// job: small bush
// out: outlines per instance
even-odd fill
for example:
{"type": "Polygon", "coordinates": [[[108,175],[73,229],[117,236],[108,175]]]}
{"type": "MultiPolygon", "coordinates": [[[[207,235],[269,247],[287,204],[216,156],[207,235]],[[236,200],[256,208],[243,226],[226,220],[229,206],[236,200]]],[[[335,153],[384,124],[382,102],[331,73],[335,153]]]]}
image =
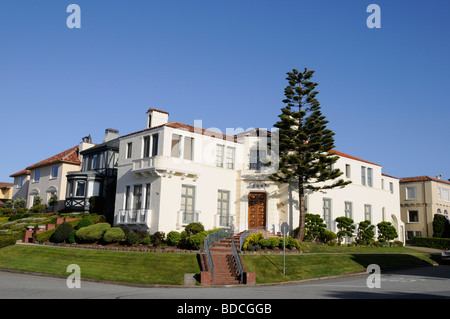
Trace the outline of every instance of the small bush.
{"type": "Polygon", "coordinates": [[[166,239],[168,244],[172,246],[176,246],[181,240],[181,235],[180,233],[175,231],[172,231],[167,234],[167,238],[166,239]]]}
{"type": "Polygon", "coordinates": [[[189,223],[185,228],[185,230],[188,236],[197,234],[198,233],[205,231],[204,226],[200,223],[189,223]]]}
{"type": "Polygon", "coordinates": [[[78,230],[77,231],[75,235],[78,243],[79,242],[90,243],[96,242],[102,239],[104,234],[107,230],[111,228],[111,225],[107,223],[100,223],[92,225],[85,227],[84,227],[78,230]]]}
{"type": "Polygon", "coordinates": [[[143,238],[141,242],[143,243],[141,244],[148,245],[151,243],[151,239],[150,237],[147,237],[143,238]]]}
{"type": "Polygon", "coordinates": [[[75,228],[77,230],[82,228],[85,227],[92,225],[92,221],[88,218],[82,218],[78,223],[75,228]]]}
{"type": "Polygon", "coordinates": [[[46,204],[40,204],[40,203],[35,205],[30,208],[30,212],[35,213],[45,213],[45,212],[47,208],[46,204]]]}
{"type": "Polygon", "coordinates": [[[204,240],[208,234],[208,232],[203,231],[190,236],[188,236],[185,240],[186,245],[187,243],[187,248],[192,249],[199,249],[203,247],[204,241],[204,240]]]}
{"type": "Polygon", "coordinates": [[[151,236],[151,240],[154,245],[157,246],[161,245],[164,241],[165,237],[165,233],[163,232],[157,232],[151,236]]]}
{"type": "Polygon", "coordinates": [[[140,238],[139,235],[134,232],[129,232],[126,237],[126,245],[130,246],[134,246],[135,245],[139,242],[140,238]]]}
{"type": "Polygon", "coordinates": [[[76,236],[75,238],[76,229],[73,229],[69,235],[68,242],[72,244],[75,243],[76,243],[76,236]]]}
{"type": "Polygon", "coordinates": [[[6,247],[7,246],[14,245],[16,242],[16,238],[12,235],[0,235],[0,248],[6,247]]]}
{"type": "Polygon", "coordinates": [[[36,241],[39,243],[44,243],[50,240],[50,238],[52,235],[56,230],[57,229],[54,229],[46,231],[36,234],[36,241]]]}
{"type": "Polygon", "coordinates": [[[252,234],[247,237],[246,241],[243,246],[243,250],[247,250],[249,245],[254,245],[258,244],[261,239],[263,239],[263,235],[261,232],[259,233],[252,234]]]}
{"type": "Polygon", "coordinates": [[[103,236],[103,241],[107,244],[113,243],[117,243],[121,241],[125,238],[125,234],[123,230],[119,227],[114,227],[107,229],[103,236]]]}
{"type": "Polygon", "coordinates": [[[57,227],[55,231],[51,236],[49,239],[50,242],[57,243],[61,243],[69,240],[70,233],[73,231],[73,227],[71,224],[64,222],[57,227]]]}

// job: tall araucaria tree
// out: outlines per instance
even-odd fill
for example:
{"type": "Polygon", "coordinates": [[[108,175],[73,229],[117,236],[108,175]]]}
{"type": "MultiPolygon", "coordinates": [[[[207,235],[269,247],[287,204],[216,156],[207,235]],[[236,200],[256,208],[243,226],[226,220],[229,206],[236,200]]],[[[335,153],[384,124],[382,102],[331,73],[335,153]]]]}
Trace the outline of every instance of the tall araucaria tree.
{"type": "Polygon", "coordinates": [[[282,102],[286,104],[281,110],[280,119],[274,126],[278,129],[278,171],[268,176],[272,180],[297,186],[299,198],[299,230],[296,237],[301,242],[305,235],[305,190],[317,191],[339,187],[343,187],[351,182],[338,179],[342,172],[332,166],[340,158],[334,153],[330,152],[334,147],[334,133],[326,127],[327,121],[321,111],[321,107],[316,97],[318,93],[314,88],[318,85],[311,80],[315,71],[305,69],[303,73],[295,69],[287,73],[288,84],[284,90],[285,98],[282,102]]]}

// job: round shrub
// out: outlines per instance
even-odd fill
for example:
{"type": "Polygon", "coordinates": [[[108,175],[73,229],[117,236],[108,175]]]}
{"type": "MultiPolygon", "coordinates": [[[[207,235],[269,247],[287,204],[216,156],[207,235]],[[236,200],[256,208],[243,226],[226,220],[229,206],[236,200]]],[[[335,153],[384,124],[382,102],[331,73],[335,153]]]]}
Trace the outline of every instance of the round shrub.
{"type": "Polygon", "coordinates": [[[181,234],[179,232],[175,231],[172,231],[167,234],[167,238],[166,239],[168,244],[172,246],[176,246],[181,240],[181,234]]]}
{"type": "Polygon", "coordinates": [[[202,232],[205,230],[203,225],[200,223],[195,222],[197,223],[192,223],[188,224],[185,228],[185,230],[188,236],[197,234],[198,233],[202,232]]]}
{"type": "Polygon", "coordinates": [[[77,241],[78,242],[91,243],[96,242],[102,239],[104,234],[107,230],[111,228],[111,225],[107,223],[99,223],[92,225],[79,229],[75,234],[77,241]]]}
{"type": "Polygon", "coordinates": [[[105,231],[103,237],[103,241],[108,244],[111,243],[115,243],[119,242],[125,238],[125,234],[123,230],[119,227],[113,227],[105,231]]]}
{"type": "Polygon", "coordinates": [[[157,246],[161,245],[163,242],[165,238],[165,233],[163,232],[156,232],[151,236],[151,240],[154,245],[157,246]]]}
{"type": "Polygon", "coordinates": [[[82,218],[78,223],[76,227],[77,230],[82,228],[85,227],[92,225],[92,223],[90,219],[86,218],[82,218]]]}
{"type": "Polygon", "coordinates": [[[50,236],[49,241],[55,243],[61,243],[69,240],[70,233],[73,231],[73,226],[69,223],[64,222],[57,227],[54,233],[50,236]]]}
{"type": "Polygon", "coordinates": [[[204,231],[203,231],[190,236],[188,236],[185,240],[185,241],[189,249],[198,249],[202,248],[204,243],[204,239],[207,237],[208,233],[204,231]]]}
{"type": "Polygon", "coordinates": [[[140,238],[139,235],[134,232],[129,232],[126,237],[126,245],[131,246],[136,245],[139,241],[140,238]]]}

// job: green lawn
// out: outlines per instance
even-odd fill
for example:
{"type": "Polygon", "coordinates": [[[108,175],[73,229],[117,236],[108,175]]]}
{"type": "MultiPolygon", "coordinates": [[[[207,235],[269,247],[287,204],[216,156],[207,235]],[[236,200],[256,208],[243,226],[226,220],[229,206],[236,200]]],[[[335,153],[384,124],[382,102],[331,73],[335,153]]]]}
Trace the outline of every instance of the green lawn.
{"type": "Polygon", "coordinates": [[[248,272],[256,272],[256,283],[264,283],[290,281],[321,277],[361,272],[365,271],[368,265],[373,264],[378,264],[383,269],[401,266],[414,266],[432,264],[436,262],[431,259],[431,255],[426,253],[406,254],[362,254],[315,254],[293,255],[286,255],[286,275],[283,275],[283,255],[243,255],[244,264],[248,272]]]}
{"type": "Polygon", "coordinates": [[[14,245],[0,249],[0,268],[13,269],[67,276],[71,274],[65,271],[70,263],[80,265],[81,277],[88,278],[136,283],[183,285],[184,273],[200,273],[196,255],[192,254],[149,253],[131,252],[105,251],[93,250],[19,245],[14,245]]]}

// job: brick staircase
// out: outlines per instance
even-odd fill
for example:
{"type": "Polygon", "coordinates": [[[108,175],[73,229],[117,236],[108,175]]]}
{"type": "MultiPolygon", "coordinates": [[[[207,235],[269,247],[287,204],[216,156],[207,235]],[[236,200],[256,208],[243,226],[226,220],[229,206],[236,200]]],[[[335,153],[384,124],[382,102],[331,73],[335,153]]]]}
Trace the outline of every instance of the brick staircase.
{"type": "Polygon", "coordinates": [[[232,241],[234,238],[237,249],[239,245],[239,240],[240,234],[227,238],[220,241],[215,244],[210,248],[211,256],[213,262],[214,268],[214,285],[236,285],[241,283],[238,268],[237,270],[236,262],[232,253],[232,241]]]}

